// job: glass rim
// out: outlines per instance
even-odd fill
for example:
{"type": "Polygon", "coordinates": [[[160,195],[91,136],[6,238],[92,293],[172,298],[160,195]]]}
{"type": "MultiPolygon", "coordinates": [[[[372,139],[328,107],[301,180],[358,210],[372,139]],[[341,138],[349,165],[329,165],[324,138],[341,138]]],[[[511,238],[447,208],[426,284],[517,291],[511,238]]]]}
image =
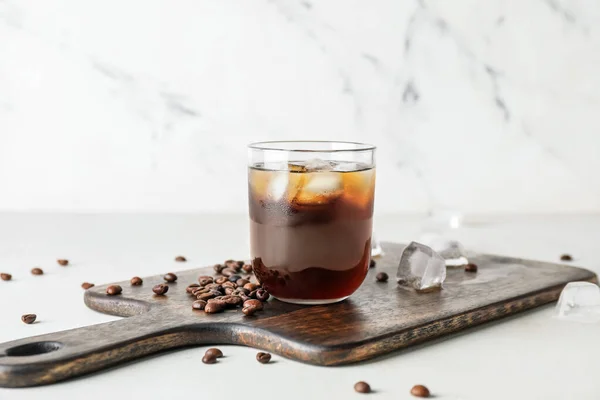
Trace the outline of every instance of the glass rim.
{"type": "Polygon", "coordinates": [[[376,146],[359,142],[342,141],[310,140],[286,140],[282,141],[266,141],[250,143],[247,148],[255,150],[274,151],[297,152],[304,153],[321,153],[344,152],[355,152],[372,151],[376,150],[376,146]],[[292,144],[324,144],[337,144],[347,146],[347,148],[321,149],[295,148],[287,147],[285,146],[292,144]]]}

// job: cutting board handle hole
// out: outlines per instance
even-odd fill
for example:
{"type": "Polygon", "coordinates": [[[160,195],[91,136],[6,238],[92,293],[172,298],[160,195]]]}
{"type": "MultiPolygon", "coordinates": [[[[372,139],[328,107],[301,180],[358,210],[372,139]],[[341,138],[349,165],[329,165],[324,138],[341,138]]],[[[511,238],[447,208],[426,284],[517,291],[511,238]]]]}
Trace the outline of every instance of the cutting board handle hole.
{"type": "Polygon", "coordinates": [[[7,356],[17,357],[30,356],[38,355],[48,353],[61,349],[63,346],[63,344],[59,342],[45,341],[43,342],[35,342],[22,345],[10,348],[5,350],[7,356]]]}

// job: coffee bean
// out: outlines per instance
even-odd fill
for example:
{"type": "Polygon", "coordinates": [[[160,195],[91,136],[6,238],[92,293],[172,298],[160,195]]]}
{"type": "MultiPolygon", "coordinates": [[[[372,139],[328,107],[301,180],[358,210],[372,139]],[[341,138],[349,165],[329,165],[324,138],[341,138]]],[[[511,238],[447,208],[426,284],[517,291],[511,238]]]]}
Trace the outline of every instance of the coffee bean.
{"type": "Polygon", "coordinates": [[[175,259],[176,262],[185,262],[188,260],[183,256],[177,256],[175,259]]]}
{"type": "Polygon", "coordinates": [[[217,291],[210,290],[209,292],[200,294],[197,297],[197,299],[206,301],[213,298],[222,295],[217,291]]]}
{"type": "Polygon", "coordinates": [[[197,296],[202,295],[200,294],[208,293],[212,290],[207,288],[201,287],[197,288],[192,290],[192,295],[197,296]]]}
{"type": "Polygon", "coordinates": [[[21,320],[26,324],[31,324],[35,322],[37,317],[35,314],[24,314],[26,315],[22,315],[21,320]]]}
{"type": "Polygon", "coordinates": [[[215,264],[213,267],[214,271],[217,273],[221,273],[221,272],[224,268],[224,266],[220,264],[215,264]]]}
{"type": "Polygon", "coordinates": [[[196,310],[204,310],[205,306],[206,306],[207,302],[202,300],[197,300],[192,303],[192,308],[196,310]]]}
{"type": "Polygon", "coordinates": [[[31,274],[36,275],[43,275],[44,272],[43,271],[41,268],[36,267],[31,270],[31,274]]]}
{"type": "Polygon", "coordinates": [[[227,268],[231,268],[235,269],[236,266],[237,268],[237,262],[234,260],[231,259],[224,261],[223,265],[224,264],[227,268]]]}
{"type": "Polygon", "coordinates": [[[215,283],[211,283],[207,285],[206,284],[205,288],[211,290],[215,290],[220,291],[224,288],[219,284],[215,283]]]}
{"type": "Polygon", "coordinates": [[[161,296],[167,293],[169,289],[169,286],[165,284],[156,284],[152,289],[153,292],[157,295],[161,296]]]}
{"type": "Polygon", "coordinates": [[[372,260],[371,258],[369,266],[370,268],[374,268],[376,266],[376,262],[373,258],[372,260]]]}
{"type": "Polygon", "coordinates": [[[256,292],[256,299],[262,302],[266,302],[270,297],[270,295],[266,290],[262,289],[258,289],[256,292]]]}
{"type": "Polygon", "coordinates": [[[258,310],[258,308],[257,307],[253,305],[248,305],[250,306],[244,306],[242,309],[243,314],[247,316],[253,316],[258,310]]]}
{"type": "Polygon", "coordinates": [[[85,282],[83,283],[82,283],[81,287],[85,290],[91,289],[89,288],[96,286],[92,283],[85,282]]]}
{"type": "Polygon", "coordinates": [[[262,352],[258,352],[256,356],[256,358],[259,363],[266,364],[271,360],[271,355],[270,353],[262,352]]]}
{"type": "Polygon", "coordinates": [[[236,274],[238,272],[231,268],[224,268],[221,272],[221,274],[227,277],[229,277],[236,274]]]}
{"type": "Polygon", "coordinates": [[[258,291],[258,288],[257,290],[252,291],[247,295],[252,299],[256,299],[256,295],[258,291]]]}
{"type": "Polygon", "coordinates": [[[250,282],[250,283],[245,284],[243,287],[251,292],[258,289],[259,287],[259,285],[250,282]]]}
{"type": "Polygon", "coordinates": [[[231,287],[225,287],[224,290],[225,295],[232,295],[235,290],[236,290],[238,289],[234,289],[231,287]]]}
{"type": "Polygon", "coordinates": [[[243,302],[248,301],[246,300],[250,300],[250,297],[246,296],[248,295],[242,294],[237,295],[241,298],[243,302]]]}
{"type": "Polygon", "coordinates": [[[226,303],[220,300],[214,300],[209,302],[208,302],[204,310],[207,313],[218,313],[223,311],[226,307],[226,303]]]}
{"type": "Polygon", "coordinates": [[[225,281],[227,282],[222,283],[222,285],[224,288],[229,287],[234,289],[237,288],[237,284],[234,284],[236,283],[229,281],[225,281]]]}
{"type": "Polygon", "coordinates": [[[107,287],[106,291],[107,295],[114,296],[114,295],[118,295],[122,293],[122,287],[118,285],[111,285],[107,287]]]}
{"type": "Polygon", "coordinates": [[[217,348],[210,348],[206,350],[205,355],[208,355],[216,358],[220,358],[223,357],[223,354],[221,350],[217,348]]]}
{"type": "Polygon", "coordinates": [[[253,306],[257,308],[257,310],[262,310],[263,308],[263,303],[260,301],[256,299],[251,299],[244,301],[243,305],[244,307],[253,306]]]}
{"type": "Polygon", "coordinates": [[[383,272],[379,272],[376,276],[376,280],[379,282],[387,282],[388,278],[389,278],[387,273],[383,272]]]}
{"type": "Polygon", "coordinates": [[[240,275],[238,275],[234,274],[234,275],[229,276],[229,278],[228,278],[230,282],[236,283],[238,280],[242,279],[240,275]]]}
{"type": "Polygon", "coordinates": [[[171,283],[175,282],[178,278],[174,273],[168,272],[170,273],[165,274],[163,278],[166,281],[170,283],[171,283]]]}
{"type": "Polygon", "coordinates": [[[142,278],[136,276],[132,278],[131,277],[130,284],[133,286],[139,286],[143,284],[143,282],[142,278]]]}
{"type": "Polygon", "coordinates": [[[186,287],[186,293],[191,294],[193,294],[193,291],[201,287],[199,286],[201,285],[194,283],[192,283],[186,287]]]}
{"type": "Polygon", "coordinates": [[[225,295],[227,296],[222,296],[221,300],[225,302],[226,304],[232,308],[242,305],[243,301],[242,301],[241,297],[234,295],[225,295]]]}
{"type": "Polygon", "coordinates": [[[243,268],[241,269],[247,273],[252,273],[253,271],[252,266],[249,264],[245,264],[241,267],[243,268]]]}
{"type": "Polygon", "coordinates": [[[571,255],[569,254],[563,254],[560,256],[560,260],[563,261],[572,261],[573,259],[571,255]]]}
{"type": "Polygon", "coordinates": [[[66,259],[59,259],[58,258],[57,263],[62,266],[67,266],[69,263],[70,262],[66,259]]]}
{"type": "Polygon", "coordinates": [[[213,279],[211,278],[204,278],[199,280],[199,284],[202,286],[205,286],[210,284],[213,283],[213,279]]]}
{"type": "Polygon", "coordinates": [[[355,391],[359,393],[370,393],[371,391],[370,385],[367,383],[363,381],[358,381],[354,386],[355,391]]]}
{"type": "Polygon", "coordinates": [[[430,396],[430,392],[427,387],[426,387],[422,385],[414,385],[410,392],[413,396],[418,397],[426,398],[430,396]]]}
{"type": "Polygon", "coordinates": [[[240,268],[242,268],[245,263],[245,262],[240,260],[238,261],[237,262],[237,266],[240,268]]]}
{"type": "Polygon", "coordinates": [[[219,276],[221,277],[216,278],[214,282],[220,284],[224,284],[222,283],[228,282],[228,278],[224,276],[219,276]]]}
{"type": "Polygon", "coordinates": [[[478,268],[476,264],[470,263],[466,265],[465,265],[464,269],[466,272],[470,272],[472,273],[477,272],[478,268]]]}
{"type": "Polygon", "coordinates": [[[236,295],[248,295],[250,292],[246,289],[242,287],[239,287],[235,289],[231,294],[236,295]]]}
{"type": "Polygon", "coordinates": [[[239,279],[235,282],[238,287],[242,287],[246,284],[250,282],[246,279],[240,278],[242,279],[239,279]]]}
{"type": "Polygon", "coordinates": [[[202,359],[202,362],[206,364],[213,364],[217,362],[217,358],[215,356],[207,354],[205,354],[202,359]]]}
{"type": "Polygon", "coordinates": [[[7,273],[0,273],[0,279],[2,279],[4,281],[10,281],[12,279],[12,275],[7,273]]]}

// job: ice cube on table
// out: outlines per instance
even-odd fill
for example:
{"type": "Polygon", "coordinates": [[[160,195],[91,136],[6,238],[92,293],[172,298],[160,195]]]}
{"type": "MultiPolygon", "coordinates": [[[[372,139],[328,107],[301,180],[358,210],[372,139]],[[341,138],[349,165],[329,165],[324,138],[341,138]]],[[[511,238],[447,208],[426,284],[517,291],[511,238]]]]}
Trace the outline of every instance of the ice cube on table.
{"type": "Polygon", "coordinates": [[[464,266],[469,263],[466,251],[460,242],[449,239],[439,234],[425,233],[419,238],[419,242],[424,244],[430,247],[441,256],[445,259],[446,265],[449,267],[459,267],[464,266]]]}
{"type": "Polygon", "coordinates": [[[431,248],[423,244],[415,242],[411,242],[402,252],[397,274],[397,281],[399,284],[412,287],[418,291],[430,291],[440,289],[446,277],[446,264],[444,259],[431,248]]]}
{"type": "Polygon", "coordinates": [[[562,319],[580,322],[586,322],[591,323],[600,322],[600,287],[594,283],[586,282],[570,282],[565,287],[561,293],[555,309],[555,316],[562,319]]]}

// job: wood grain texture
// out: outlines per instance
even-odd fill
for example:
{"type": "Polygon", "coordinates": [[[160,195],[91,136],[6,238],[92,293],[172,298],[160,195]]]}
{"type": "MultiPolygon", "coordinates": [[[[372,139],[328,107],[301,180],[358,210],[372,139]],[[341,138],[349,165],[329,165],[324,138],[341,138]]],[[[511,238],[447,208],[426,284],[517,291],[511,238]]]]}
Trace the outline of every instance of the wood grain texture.
{"type": "Polygon", "coordinates": [[[48,384],[103,369],[124,362],[169,349],[204,344],[238,344],[259,348],[296,360],[319,365],[339,365],[365,360],[542,305],[556,300],[565,284],[571,281],[597,281],[593,272],[574,267],[488,255],[477,255],[471,258],[479,267],[477,274],[467,273],[460,269],[449,269],[443,291],[421,294],[399,287],[393,280],[403,245],[384,243],[386,254],[370,272],[361,288],[347,300],[338,304],[321,306],[298,306],[273,300],[266,303],[264,311],[246,318],[239,309],[211,315],[191,309],[192,300],[185,292],[186,285],[195,282],[199,275],[213,275],[211,267],[178,272],[179,280],[171,284],[167,296],[154,296],[152,286],[163,281],[161,276],[145,278],[143,286],[130,286],[128,282],[119,283],[123,288],[123,294],[109,297],[104,293],[108,285],[95,287],[85,292],[84,301],[90,308],[109,314],[130,317],[122,320],[0,344],[0,387],[22,387],[48,384]],[[383,270],[393,278],[387,283],[376,282],[375,274],[383,270]]]}

